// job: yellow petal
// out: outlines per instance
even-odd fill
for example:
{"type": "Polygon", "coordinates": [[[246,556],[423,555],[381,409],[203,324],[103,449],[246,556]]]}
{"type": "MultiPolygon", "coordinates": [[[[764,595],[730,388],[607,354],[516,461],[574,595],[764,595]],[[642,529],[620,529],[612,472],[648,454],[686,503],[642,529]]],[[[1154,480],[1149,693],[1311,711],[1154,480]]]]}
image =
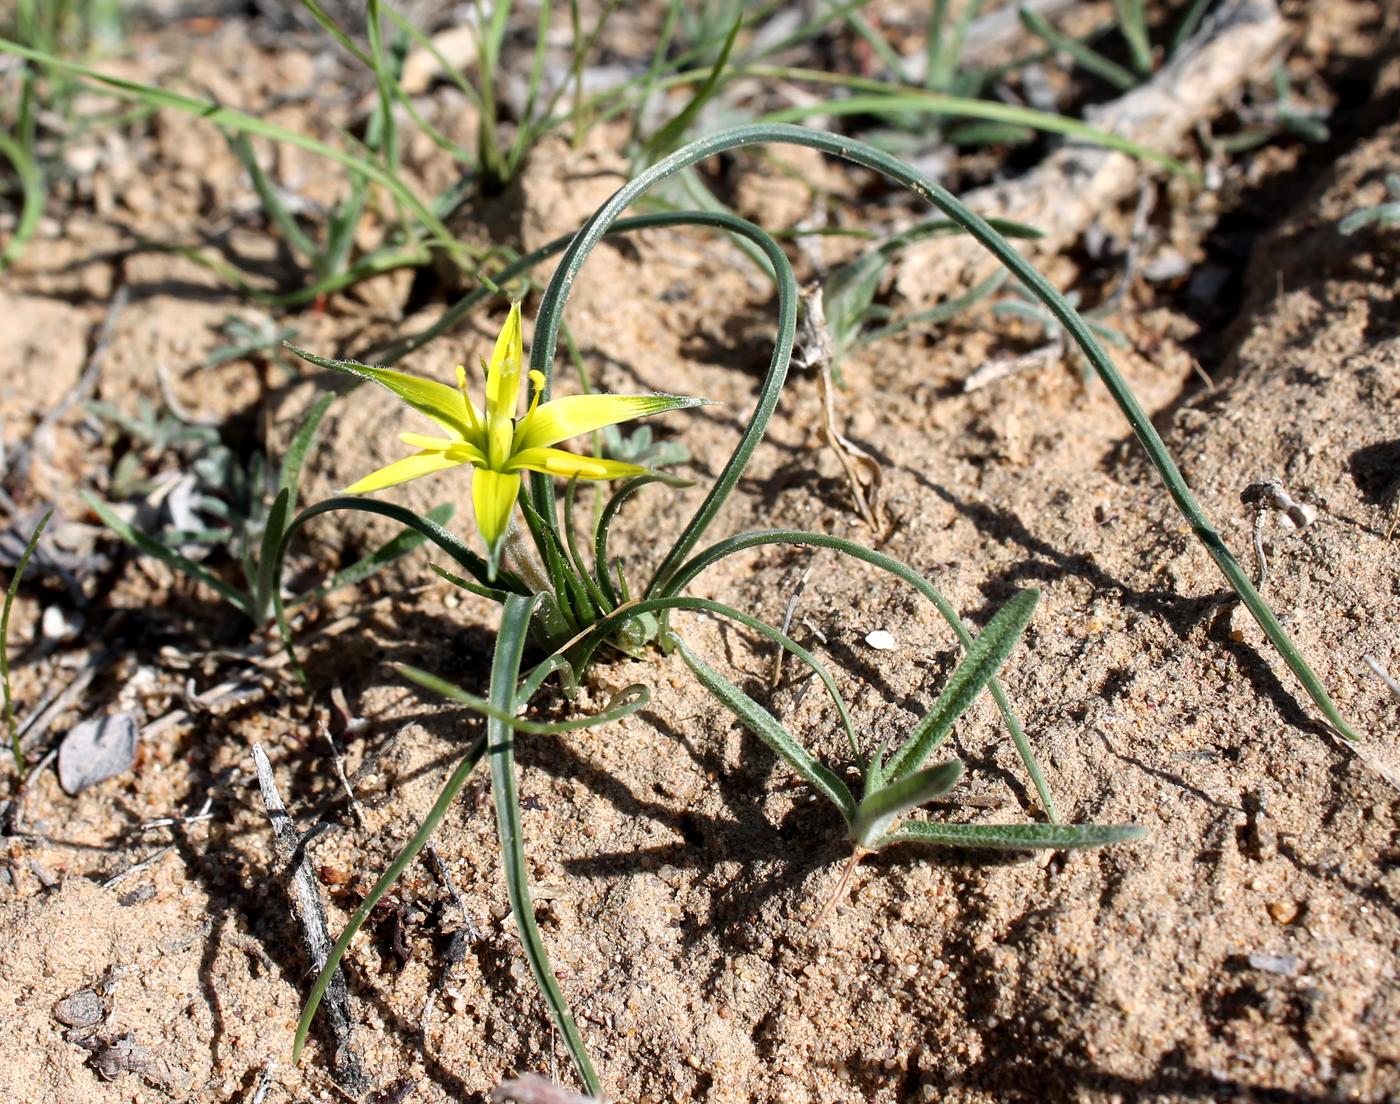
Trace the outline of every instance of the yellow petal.
{"type": "Polygon", "coordinates": [[[412,456],[399,460],[364,477],[345,490],[350,494],[361,494],[379,490],[459,465],[461,461],[450,458],[443,452],[432,450],[424,450],[412,456]]]}
{"type": "Polygon", "coordinates": [[[484,467],[473,472],[472,494],[477,526],[492,552],[492,559],[494,563],[499,544],[506,534],[522,480],[520,474],[497,472],[484,467]]]}
{"type": "Polygon", "coordinates": [[[412,433],[401,433],[398,438],[404,443],[423,450],[443,452],[454,462],[471,464],[475,466],[486,466],[485,455],[477,445],[470,441],[460,441],[412,433]]]}
{"type": "Polygon", "coordinates": [[[445,451],[462,443],[454,438],[435,437],[429,435],[414,433],[400,433],[397,438],[404,443],[421,450],[445,451]]]}
{"type": "Polygon", "coordinates": [[[576,476],[582,479],[594,480],[624,478],[644,474],[648,469],[637,465],[613,460],[585,457],[557,448],[535,448],[519,452],[511,457],[509,466],[513,470],[529,469],[567,478],[576,476]]]}
{"type": "Polygon", "coordinates": [[[535,408],[521,420],[515,431],[514,446],[516,451],[548,447],[573,437],[625,421],[671,410],[688,408],[708,404],[707,400],[660,394],[652,395],[627,395],[595,394],[572,396],[552,400],[535,408]]]}
{"type": "Polygon", "coordinates": [[[409,406],[430,418],[450,433],[455,441],[464,439],[470,434],[474,413],[462,391],[445,383],[384,368],[347,362],[337,362],[337,367],[351,374],[376,382],[396,395],[409,406]]]}
{"type": "Polygon", "coordinates": [[[513,303],[505,323],[497,339],[493,353],[487,367],[486,410],[487,451],[494,467],[501,467],[509,453],[513,422],[518,406],[521,373],[523,366],[523,338],[519,303],[513,303]]]}

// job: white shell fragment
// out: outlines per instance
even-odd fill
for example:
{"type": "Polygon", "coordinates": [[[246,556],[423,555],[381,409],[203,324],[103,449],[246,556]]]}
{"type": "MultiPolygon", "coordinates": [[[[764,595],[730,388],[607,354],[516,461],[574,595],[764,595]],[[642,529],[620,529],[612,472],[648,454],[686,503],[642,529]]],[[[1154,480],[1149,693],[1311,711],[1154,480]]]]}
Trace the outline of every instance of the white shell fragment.
{"type": "Polygon", "coordinates": [[[82,722],[70,730],[60,745],[57,766],[60,784],[67,794],[75,795],[96,784],[126,771],[134,762],[139,735],[138,725],[129,713],[118,713],[82,722]]]}
{"type": "Polygon", "coordinates": [[[890,651],[896,648],[897,642],[891,633],[883,629],[873,631],[866,635],[865,642],[870,647],[880,651],[890,651]]]}
{"type": "Polygon", "coordinates": [[[44,609],[41,620],[41,632],[44,639],[51,643],[66,643],[75,639],[84,627],[84,620],[81,614],[74,611],[69,611],[58,605],[52,605],[44,609]]]}

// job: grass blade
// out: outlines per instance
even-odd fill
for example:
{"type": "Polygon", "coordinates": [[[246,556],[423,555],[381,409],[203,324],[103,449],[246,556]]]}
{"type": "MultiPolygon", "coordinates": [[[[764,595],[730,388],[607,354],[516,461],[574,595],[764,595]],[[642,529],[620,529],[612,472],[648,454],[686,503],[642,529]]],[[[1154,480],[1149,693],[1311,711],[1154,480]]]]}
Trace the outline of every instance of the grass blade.
{"type": "Polygon", "coordinates": [[[260,626],[272,615],[272,593],[275,588],[280,591],[281,567],[276,551],[286,530],[290,509],[291,489],[284,487],[279,491],[266,519],[256,572],[256,580],[253,593],[252,611],[255,622],[260,626]]]}
{"type": "Polygon", "coordinates": [[[227,136],[229,147],[247,173],[264,211],[280,232],[287,245],[309,265],[314,263],[317,253],[316,243],[304,232],[284,203],[260,163],[246,133],[235,132],[227,136]]]}
{"type": "Polygon", "coordinates": [[[681,111],[645,141],[642,148],[643,156],[648,159],[670,151],[680,139],[704,106],[718,88],[743,21],[740,17],[734,23],[725,39],[715,63],[708,76],[681,111]]]}
{"type": "Polygon", "coordinates": [[[1077,849],[1099,847],[1141,838],[1147,833],[1143,827],[1128,825],[1062,824],[974,825],[915,822],[881,838],[872,845],[873,851],[904,843],[922,843],[961,848],[1002,850],[1077,849]]]}
{"type": "Polygon", "coordinates": [[[1029,588],[1019,592],[1000,608],[967,652],[932,708],[920,722],[905,744],[895,752],[884,768],[884,774],[893,781],[899,781],[917,771],[930,753],[949,735],[956,720],[972,703],[998,671],[1018,642],[1030,620],[1040,596],[1039,589],[1029,588]]]}
{"type": "Polygon", "coordinates": [[[1171,57],[1187,42],[1196,31],[1207,8],[1213,0],[1192,0],[1177,26],[1167,47],[1167,56],[1171,57]]]}
{"type": "Polygon", "coordinates": [[[771,714],[692,651],[677,634],[667,633],[666,641],[675,646],[700,683],[742,722],[747,728],[824,796],[835,805],[849,826],[856,814],[856,804],[850,791],[840,777],[816,760],[771,714]]]}
{"type": "Polygon", "coordinates": [[[500,847],[510,905],[530,968],[587,1092],[600,1097],[601,1085],[551,967],[536,924],[528,885],[529,873],[523,849],[518,786],[513,753],[513,715],[520,662],[537,598],[511,595],[504,606],[490,677],[490,704],[495,707],[487,728],[489,757],[500,847]]]}
{"type": "Polygon", "coordinates": [[[1074,38],[1059,31],[1037,12],[1023,7],[1019,11],[1020,20],[1025,28],[1045,41],[1052,49],[1069,55],[1083,68],[1125,92],[1131,91],[1138,85],[1138,78],[1131,72],[1074,38]]]}
{"type": "Polygon", "coordinates": [[[335,398],[334,394],[328,393],[321,396],[312,407],[296,432],[286,452],[281,465],[279,488],[290,491],[288,509],[289,513],[295,511],[302,468],[321,422],[335,398]]]}
{"type": "Polygon", "coordinates": [[[79,496],[117,536],[141,551],[156,558],[208,587],[250,618],[254,617],[251,596],[240,591],[215,576],[207,569],[152,537],[136,529],[113,511],[110,506],[89,492],[83,490],[79,496]]]}
{"type": "Polygon", "coordinates": [[[42,217],[45,198],[45,183],[43,175],[36,162],[22,143],[4,134],[0,134],[0,152],[13,166],[20,184],[23,196],[18,220],[13,233],[0,256],[0,272],[4,272],[19,256],[36,231],[42,217]]]}
{"type": "Polygon", "coordinates": [[[1134,68],[1139,76],[1144,78],[1151,75],[1153,67],[1153,55],[1149,39],[1143,0],[1114,0],[1114,8],[1120,31],[1129,46],[1134,68]]]}
{"type": "Polygon", "coordinates": [[[14,712],[10,679],[8,634],[12,609],[23,575],[43,533],[57,508],[50,508],[41,519],[29,539],[16,565],[7,590],[0,621],[0,684],[3,688],[5,718],[16,768],[22,775],[25,770],[25,759],[14,712]]]}

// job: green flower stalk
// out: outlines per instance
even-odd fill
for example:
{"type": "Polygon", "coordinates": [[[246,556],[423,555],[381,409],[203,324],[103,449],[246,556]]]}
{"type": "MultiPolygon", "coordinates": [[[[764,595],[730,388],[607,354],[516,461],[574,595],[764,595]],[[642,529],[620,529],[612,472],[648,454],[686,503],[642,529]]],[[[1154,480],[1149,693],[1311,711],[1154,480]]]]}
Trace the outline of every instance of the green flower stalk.
{"type": "Polygon", "coordinates": [[[466,464],[472,470],[472,495],[477,527],[488,546],[490,574],[494,578],[520,490],[523,470],[586,480],[609,480],[646,474],[647,468],[634,464],[579,455],[554,446],[572,438],[640,417],[709,404],[708,400],[662,394],[644,395],[588,394],[539,402],[547,382],[540,371],[529,372],[530,397],[526,415],[517,417],[524,354],[520,306],[515,302],[498,337],[490,361],[483,361],[486,389],[484,413],[468,395],[466,369],[457,365],[457,387],[390,369],[337,361],[332,366],[380,384],[438,425],[446,436],[403,433],[399,440],[420,450],[356,481],[345,493],[364,494],[466,464]]]}

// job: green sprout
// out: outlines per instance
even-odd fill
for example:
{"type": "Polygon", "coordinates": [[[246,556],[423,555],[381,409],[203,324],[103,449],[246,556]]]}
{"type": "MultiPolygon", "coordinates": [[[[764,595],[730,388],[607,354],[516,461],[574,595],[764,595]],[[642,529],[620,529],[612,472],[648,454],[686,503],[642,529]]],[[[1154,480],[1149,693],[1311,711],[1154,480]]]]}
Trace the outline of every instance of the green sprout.
{"type": "MultiPolygon", "coordinates": [[[[169,511],[171,524],[152,534],[126,518],[110,503],[85,490],[80,497],[119,538],[216,593],[257,627],[267,624],[282,605],[282,561],[279,552],[295,513],[303,466],[334,395],[324,395],[314,403],[294,436],[277,471],[258,453],[245,462],[223,444],[212,427],[190,425],[174,414],[158,416],[148,409],[132,417],[104,403],[88,403],[88,409],[117,425],[157,456],[173,450],[182,466],[158,479],[141,478],[137,470],[144,458],[139,450],[126,453],[113,470],[109,492],[119,498],[144,497],[178,501],[178,507],[169,511]],[[240,565],[242,584],[228,582],[200,560],[213,549],[221,549],[240,565]]],[[[325,582],[291,600],[296,607],[363,580],[424,543],[423,535],[407,530],[325,582]]],[[[430,523],[446,522],[453,515],[451,506],[439,506],[426,516],[430,523]]]]}
{"type": "MultiPolygon", "coordinates": [[[[1093,377],[1093,366],[1083,351],[1070,340],[1070,335],[1059,319],[1024,287],[1018,285],[1011,287],[1009,296],[995,303],[992,308],[993,315],[1016,317],[1040,327],[1047,337],[1051,354],[1057,358],[1068,349],[1079,364],[1086,379],[1093,377]]],[[[1106,305],[1080,312],[1080,316],[1093,334],[1102,341],[1117,348],[1129,348],[1129,342],[1121,332],[1102,320],[1112,314],[1112,305],[1106,305]]],[[[1065,296],[1066,302],[1074,309],[1079,309],[1080,297],[1078,292],[1070,291],[1065,296]]]]}
{"type": "Polygon", "coordinates": [[[1355,211],[1338,222],[1338,230],[1344,235],[1352,235],[1367,225],[1390,226],[1400,225],[1400,173],[1387,173],[1385,180],[1385,187],[1392,200],[1355,211]]]}
{"type": "Polygon", "coordinates": [[[945,824],[914,820],[895,828],[899,818],[947,792],[960,778],[964,767],[956,758],[927,768],[923,764],[949,737],[957,720],[985,688],[1014,648],[1030,619],[1040,594],[1036,589],[1022,590],[1000,609],[972,645],[936,701],[901,745],[891,748],[884,743],[869,752],[862,749],[845,706],[835,697],[841,722],[861,772],[861,797],[857,799],[840,776],[820,763],[771,714],[692,651],[680,636],[670,633],[665,642],[676,648],[699,681],[747,727],[834,806],[844,819],[853,848],[851,869],[866,855],[899,844],[918,842],[973,848],[1015,849],[1093,847],[1140,837],[1144,830],[1130,826],[1041,824],[1003,825],[945,824]]]}
{"type": "Polygon", "coordinates": [[[0,618],[0,686],[3,690],[5,719],[10,739],[11,749],[16,768],[22,775],[26,768],[25,756],[15,715],[10,679],[9,654],[9,628],[13,604],[18,592],[23,575],[54,512],[52,507],[41,519],[32,533],[15,567],[7,589],[0,618]]]}

